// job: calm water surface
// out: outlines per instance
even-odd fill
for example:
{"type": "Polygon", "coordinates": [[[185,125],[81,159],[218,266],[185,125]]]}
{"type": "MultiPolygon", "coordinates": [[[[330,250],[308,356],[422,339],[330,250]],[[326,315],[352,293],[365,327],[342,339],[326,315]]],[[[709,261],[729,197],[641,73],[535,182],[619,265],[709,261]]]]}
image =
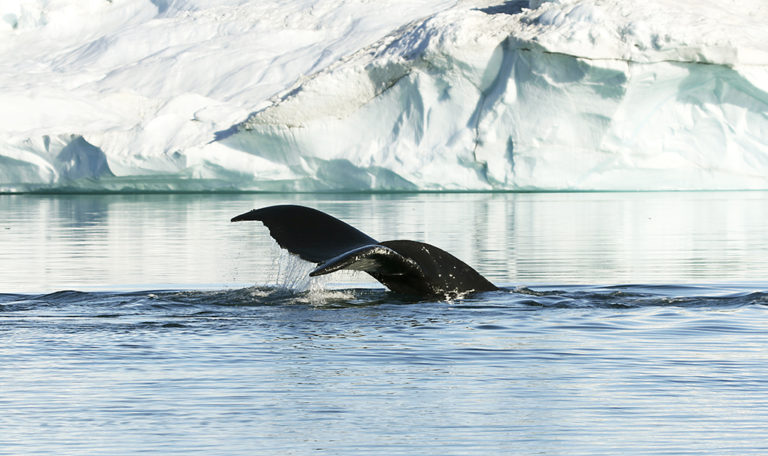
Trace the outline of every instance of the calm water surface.
{"type": "Polygon", "coordinates": [[[0,196],[0,454],[219,454],[438,455],[539,454],[545,455],[768,454],[768,192],[740,193],[344,195],[188,195],[0,196]],[[305,281],[307,266],[281,254],[259,223],[228,223],[231,217],[252,208],[281,203],[305,204],[334,214],[380,240],[408,238],[434,243],[463,259],[505,289],[452,301],[417,301],[394,295],[362,275],[334,274],[322,284],[305,281]]]}

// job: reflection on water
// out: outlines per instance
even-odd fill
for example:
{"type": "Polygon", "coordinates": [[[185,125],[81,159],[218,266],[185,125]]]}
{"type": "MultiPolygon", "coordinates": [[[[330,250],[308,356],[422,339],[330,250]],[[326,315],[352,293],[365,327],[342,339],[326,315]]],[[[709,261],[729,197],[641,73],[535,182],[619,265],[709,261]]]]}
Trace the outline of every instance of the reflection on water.
{"type": "MultiPolygon", "coordinates": [[[[0,195],[0,270],[0,291],[38,292],[72,288],[143,288],[161,286],[196,288],[226,284],[273,284],[278,251],[264,227],[257,223],[230,224],[229,218],[252,208],[281,203],[304,204],[329,212],[381,240],[405,238],[426,241],[450,251],[499,284],[562,283],[675,283],[745,281],[765,281],[768,274],[768,193],[759,192],[692,193],[457,194],[307,195],[80,195],[72,196],[0,195]]],[[[338,275],[333,278],[340,284],[360,282],[376,286],[367,276],[338,275]]]]}

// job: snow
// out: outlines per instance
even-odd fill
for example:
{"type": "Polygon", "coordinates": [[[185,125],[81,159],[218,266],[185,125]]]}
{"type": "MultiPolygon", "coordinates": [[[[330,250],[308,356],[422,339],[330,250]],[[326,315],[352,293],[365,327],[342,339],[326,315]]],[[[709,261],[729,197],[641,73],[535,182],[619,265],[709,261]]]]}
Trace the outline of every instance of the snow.
{"type": "Polygon", "coordinates": [[[768,61],[768,6],[761,0],[736,2],[728,0],[578,0],[528,1],[436,0],[289,0],[1,0],[0,5],[0,192],[47,190],[247,190],[251,191],[414,190],[615,190],[768,189],[768,61]]]}

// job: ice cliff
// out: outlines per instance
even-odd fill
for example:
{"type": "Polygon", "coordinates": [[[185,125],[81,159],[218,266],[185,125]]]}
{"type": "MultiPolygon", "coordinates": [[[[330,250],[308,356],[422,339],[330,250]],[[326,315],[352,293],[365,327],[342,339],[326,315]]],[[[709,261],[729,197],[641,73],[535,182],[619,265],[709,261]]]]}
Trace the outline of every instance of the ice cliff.
{"type": "Polygon", "coordinates": [[[0,5],[0,192],[57,189],[112,190],[577,190],[768,189],[768,4],[755,0],[736,3],[726,0],[645,0],[424,1],[306,0],[249,2],[244,0],[11,0],[0,5]]]}

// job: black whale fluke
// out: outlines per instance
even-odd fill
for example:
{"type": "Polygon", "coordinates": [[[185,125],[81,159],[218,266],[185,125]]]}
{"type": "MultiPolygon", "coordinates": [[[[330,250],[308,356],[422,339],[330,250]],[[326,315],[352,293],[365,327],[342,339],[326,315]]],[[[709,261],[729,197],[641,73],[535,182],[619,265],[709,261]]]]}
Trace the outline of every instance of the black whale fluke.
{"type": "Polygon", "coordinates": [[[231,219],[232,222],[245,221],[261,221],[269,230],[271,235],[281,247],[309,262],[319,263],[356,248],[373,244],[378,242],[350,225],[318,210],[302,206],[290,205],[279,205],[254,210],[237,216],[231,219]]]}
{"type": "Polygon", "coordinates": [[[252,220],[262,222],[269,230],[271,235],[281,247],[307,261],[318,263],[318,267],[309,274],[313,276],[323,275],[343,269],[365,271],[394,292],[422,296],[443,296],[495,290],[499,289],[469,266],[449,253],[429,244],[409,240],[377,241],[348,224],[318,210],[298,205],[279,205],[254,210],[231,218],[232,222],[252,220]]]}

